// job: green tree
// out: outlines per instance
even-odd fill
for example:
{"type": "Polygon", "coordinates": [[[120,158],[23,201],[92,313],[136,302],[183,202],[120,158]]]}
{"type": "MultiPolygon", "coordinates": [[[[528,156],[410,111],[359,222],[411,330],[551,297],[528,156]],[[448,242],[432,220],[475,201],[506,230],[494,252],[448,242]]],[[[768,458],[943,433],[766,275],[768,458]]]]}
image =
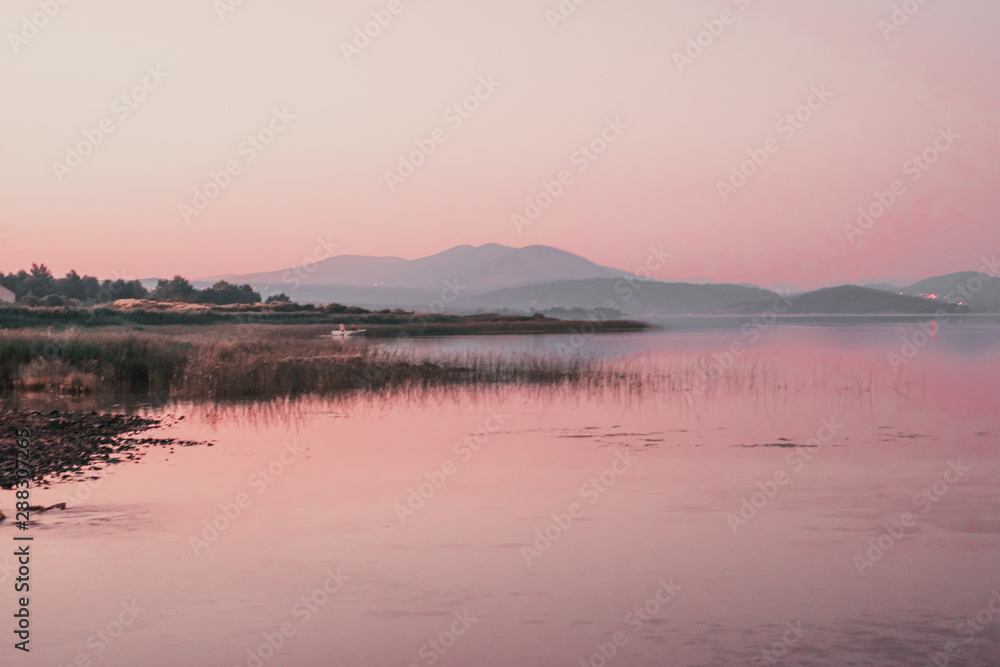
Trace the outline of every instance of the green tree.
{"type": "Polygon", "coordinates": [[[86,299],[85,289],[83,280],[75,270],[71,270],[65,277],[56,282],[56,292],[60,295],[65,297],[82,301],[86,299]]]}
{"type": "Polygon", "coordinates": [[[244,303],[260,303],[260,295],[256,293],[250,285],[246,284],[238,286],[223,280],[217,282],[212,288],[200,291],[197,298],[199,302],[221,305],[244,303]]]}
{"type": "Polygon", "coordinates": [[[54,294],[56,293],[56,282],[51,272],[45,264],[40,265],[33,263],[31,269],[24,282],[23,289],[28,292],[39,298],[54,294]]]}
{"type": "Polygon", "coordinates": [[[178,275],[169,281],[160,279],[154,291],[153,296],[158,300],[165,301],[192,302],[196,302],[197,291],[188,280],[178,275]]]}
{"type": "Polygon", "coordinates": [[[139,280],[127,281],[119,279],[114,281],[106,280],[101,284],[99,299],[106,302],[111,302],[121,299],[144,299],[149,298],[150,294],[142,285],[139,280]]]}

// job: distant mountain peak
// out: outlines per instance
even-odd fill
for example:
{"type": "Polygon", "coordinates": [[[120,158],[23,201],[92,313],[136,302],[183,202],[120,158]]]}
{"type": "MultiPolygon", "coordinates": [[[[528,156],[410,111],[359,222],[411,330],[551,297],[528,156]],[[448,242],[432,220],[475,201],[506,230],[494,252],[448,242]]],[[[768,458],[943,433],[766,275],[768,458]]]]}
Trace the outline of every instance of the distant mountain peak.
{"type": "Polygon", "coordinates": [[[623,276],[624,272],[596,264],[573,253],[549,246],[539,244],[518,248],[492,243],[477,246],[459,245],[432,255],[411,260],[395,257],[373,257],[358,255],[337,255],[306,267],[291,267],[285,270],[226,277],[232,281],[273,285],[283,282],[312,285],[377,286],[388,288],[442,290],[446,281],[455,281],[467,291],[478,293],[533,283],[623,276]]]}

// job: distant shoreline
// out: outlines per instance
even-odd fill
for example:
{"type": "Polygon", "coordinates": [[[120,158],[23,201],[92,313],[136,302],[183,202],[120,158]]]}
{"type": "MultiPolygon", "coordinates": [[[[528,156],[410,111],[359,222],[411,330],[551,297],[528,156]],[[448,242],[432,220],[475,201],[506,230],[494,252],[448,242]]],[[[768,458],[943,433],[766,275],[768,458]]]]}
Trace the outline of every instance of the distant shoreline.
{"type": "Polygon", "coordinates": [[[473,335],[569,334],[593,327],[602,332],[642,331],[653,326],[638,320],[610,319],[594,321],[565,320],[536,315],[481,314],[459,315],[392,310],[371,311],[341,306],[335,308],[279,304],[273,305],[251,304],[213,306],[186,304],[163,304],[158,308],[105,305],[90,307],[24,307],[12,306],[0,308],[0,328],[8,330],[55,329],[79,328],[84,330],[109,328],[152,329],[171,327],[206,327],[220,325],[326,326],[330,332],[341,325],[366,329],[364,337],[373,338],[473,335]]]}
{"type": "Polygon", "coordinates": [[[768,316],[765,321],[761,314],[726,314],[710,315],[700,314],[684,315],[648,316],[642,320],[656,327],[672,330],[692,330],[696,329],[717,330],[727,330],[749,325],[753,326],[754,322],[763,322],[770,326],[856,326],[916,323],[934,320],[946,320],[951,324],[971,323],[980,324],[1000,324],[1000,314],[970,313],[940,315],[932,314],[893,314],[795,314],[768,316]]]}

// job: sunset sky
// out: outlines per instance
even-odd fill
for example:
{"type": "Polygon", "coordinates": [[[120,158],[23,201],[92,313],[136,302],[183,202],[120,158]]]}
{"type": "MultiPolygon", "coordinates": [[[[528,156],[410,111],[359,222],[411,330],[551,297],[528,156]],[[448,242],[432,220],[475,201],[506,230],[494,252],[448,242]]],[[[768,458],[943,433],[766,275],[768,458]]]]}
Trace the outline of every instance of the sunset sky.
{"type": "Polygon", "coordinates": [[[0,270],[8,272],[44,261],[59,275],[72,268],[104,278],[245,273],[297,266],[332,241],[337,253],[421,257],[461,244],[552,245],[626,271],[644,265],[651,245],[673,253],[657,277],[810,286],[874,279],[909,280],[978,266],[996,253],[1000,212],[1000,17],[995,0],[938,1],[894,0],[722,0],[718,1],[588,0],[567,17],[555,13],[570,0],[288,0],[175,0],[171,2],[11,0],[0,9],[3,149],[0,153],[0,270]],[[434,149],[406,178],[399,175],[400,158],[419,148],[434,149]],[[856,228],[859,209],[890,203],[867,230],[856,228]],[[526,216],[526,198],[551,204],[527,224],[515,223],[514,214],[526,216]],[[751,156],[745,183],[719,190],[751,156]],[[579,152],[593,140],[600,155],[579,152]],[[912,162],[925,151],[934,164],[912,162]]]}

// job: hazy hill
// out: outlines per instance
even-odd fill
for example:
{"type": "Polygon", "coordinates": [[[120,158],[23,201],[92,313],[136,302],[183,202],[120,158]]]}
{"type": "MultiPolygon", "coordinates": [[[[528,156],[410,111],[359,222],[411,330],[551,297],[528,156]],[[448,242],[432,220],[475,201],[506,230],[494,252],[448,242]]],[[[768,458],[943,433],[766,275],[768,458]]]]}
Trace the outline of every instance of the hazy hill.
{"type": "MultiPolygon", "coordinates": [[[[963,310],[958,306],[924,298],[895,294],[872,288],[853,285],[843,285],[790,296],[786,305],[783,301],[778,304],[784,310],[781,314],[798,315],[826,314],[833,315],[890,314],[933,314],[939,311],[956,312],[963,310]]],[[[773,306],[773,301],[745,304],[736,308],[730,308],[727,312],[749,313],[762,312],[773,306]]]]}
{"type": "Polygon", "coordinates": [[[953,294],[950,302],[961,302],[967,304],[971,310],[996,312],[1000,310],[1000,279],[994,277],[983,280],[983,276],[976,272],[959,272],[928,278],[913,284],[901,290],[905,294],[916,296],[936,297],[942,299],[949,294],[953,294]],[[971,298],[964,296],[958,288],[965,290],[971,298]],[[981,285],[977,292],[971,291],[981,285]]]}
{"type": "Polygon", "coordinates": [[[293,269],[226,277],[229,281],[273,286],[302,284],[379,287],[439,292],[446,288],[446,282],[458,285],[470,292],[483,292],[509,287],[562,280],[572,280],[623,276],[624,272],[595,264],[577,255],[551,247],[538,245],[521,248],[514,248],[496,244],[477,246],[461,245],[428,257],[412,260],[395,257],[372,257],[352,255],[342,255],[326,259],[304,269],[293,269]]]}
{"type": "Polygon", "coordinates": [[[394,276],[409,262],[405,259],[396,257],[372,257],[352,255],[339,255],[301,268],[295,267],[276,271],[239,275],[230,275],[225,278],[231,282],[251,283],[255,285],[259,283],[276,285],[319,284],[334,284],[358,286],[363,285],[371,286],[394,276]]]}
{"type": "Polygon", "coordinates": [[[864,287],[892,293],[901,293],[902,288],[891,283],[885,282],[879,282],[877,283],[871,283],[863,285],[864,287]]]}
{"type": "Polygon", "coordinates": [[[503,308],[519,311],[580,307],[590,310],[609,306],[629,316],[650,315],[675,315],[712,312],[741,304],[771,301],[777,298],[777,294],[761,288],[727,284],[705,285],[651,281],[640,282],[623,279],[598,278],[587,280],[559,281],[499,290],[459,300],[456,305],[468,308],[498,309],[503,308]]]}

